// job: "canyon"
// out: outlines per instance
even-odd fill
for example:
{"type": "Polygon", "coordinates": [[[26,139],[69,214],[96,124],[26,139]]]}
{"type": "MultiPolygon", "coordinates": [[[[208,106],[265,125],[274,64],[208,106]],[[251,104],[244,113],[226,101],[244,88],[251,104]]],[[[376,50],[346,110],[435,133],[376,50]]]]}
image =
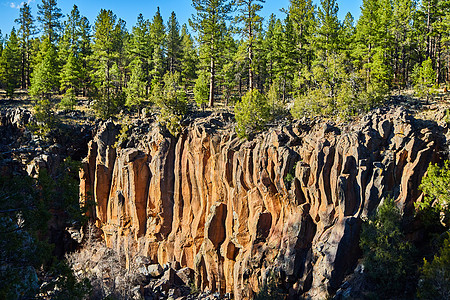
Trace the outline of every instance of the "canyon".
{"type": "MultiPolygon", "coordinates": [[[[80,202],[86,203],[96,202],[87,213],[101,230],[106,245],[126,255],[128,264],[135,256],[145,256],[153,263],[170,264],[176,268],[191,268],[195,273],[195,283],[200,289],[231,295],[237,299],[253,298],[268,281],[275,280],[287,290],[291,298],[304,297],[320,300],[334,294],[340,287],[346,275],[353,272],[361,255],[358,243],[362,224],[387,197],[392,197],[401,210],[409,239],[420,240],[422,228],[414,221],[414,203],[424,197],[418,188],[428,165],[441,159],[446,145],[447,122],[417,119],[403,107],[392,107],[375,110],[357,120],[336,124],[325,119],[303,120],[276,125],[248,140],[238,138],[234,130],[233,116],[226,112],[215,112],[191,119],[178,137],[174,137],[151,118],[132,121],[126,139],[117,141],[121,125],[110,120],[101,124],[89,144],[87,157],[83,161],[80,173],[80,202]]],[[[436,118],[444,119],[443,111],[437,111],[436,118]]]]}

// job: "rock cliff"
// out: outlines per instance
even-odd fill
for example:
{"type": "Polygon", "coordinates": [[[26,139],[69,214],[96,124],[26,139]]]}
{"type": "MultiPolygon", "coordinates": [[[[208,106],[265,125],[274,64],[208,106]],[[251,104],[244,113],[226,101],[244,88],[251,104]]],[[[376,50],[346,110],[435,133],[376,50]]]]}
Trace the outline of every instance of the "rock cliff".
{"type": "Polygon", "coordinates": [[[196,283],[201,289],[233,294],[236,299],[248,298],[258,292],[267,277],[277,278],[291,297],[304,296],[322,298],[338,289],[346,273],[352,271],[360,254],[358,244],[362,220],[374,211],[384,197],[392,196],[404,214],[404,220],[411,223],[415,201],[420,201],[421,195],[418,186],[429,163],[437,159],[443,143],[444,128],[433,122],[414,119],[402,108],[373,111],[355,123],[338,125],[322,121],[301,121],[273,128],[249,141],[238,139],[232,127],[232,116],[223,112],[193,120],[176,139],[153,122],[138,121],[132,126],[129,139],[119,147],[114,147],[119,126],[110,121],[103,124],[89,147],[89,152],[80,173],[82,201],[91,196],[97,204],[89,213],[102,230],[108,246],[124,252],[129,259],[136,254],[147,256],[153,263],[165,264],[169,262],[181,267],[194,269],[196,283]]]}

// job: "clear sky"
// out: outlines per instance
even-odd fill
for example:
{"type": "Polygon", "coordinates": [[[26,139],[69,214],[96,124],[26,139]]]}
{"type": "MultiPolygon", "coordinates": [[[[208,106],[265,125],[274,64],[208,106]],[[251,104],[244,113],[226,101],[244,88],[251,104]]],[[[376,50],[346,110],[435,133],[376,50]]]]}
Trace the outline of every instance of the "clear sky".
{"type": "MultiPolygon", "coordinates": [[[[118,17],[125,20],[129,29],[135,24],[138,14],[142,13],[145,18],[151,19],[159,5],[164,21],[167,21],[172,11],[175,11],[178,20],[180,24],[186,23],[194,12],[191,0],[149,0],[145,1],[119,0],[82,0],[78,1],[70,0],[58,0],[58,6],[62,9],[62,13],[67,15],[75,3],[79,7],[80,13],[88,18],[92,25],[100,9],[111,9],[118,17]]],[[[12,0],[0,0],[0,29],[4,35],[10,32],[13,26],[18,27],[13,21],[19,16],[19,9],[22,1],[12,0]]],[[[271,13],[275,13],[279,18],[284,18],[284,14],[280,12],[280,8],[288,8],[289,4],[289,0],[266,0],[261,13],[263,17],[268,17],[271,13]]],[[[360,6],[363,0],[338,0],[339,10],[339,16],[341,20],[349,10],[357,21],[360,14],[360,6]]],[[[41,3],[41,0],[25,0],[29,3],[33,15],[36,20],[37,13],[37,3],[41,3]]],[[[319,0],[313,0],[316,4],[320,2],[319,0]]]]}

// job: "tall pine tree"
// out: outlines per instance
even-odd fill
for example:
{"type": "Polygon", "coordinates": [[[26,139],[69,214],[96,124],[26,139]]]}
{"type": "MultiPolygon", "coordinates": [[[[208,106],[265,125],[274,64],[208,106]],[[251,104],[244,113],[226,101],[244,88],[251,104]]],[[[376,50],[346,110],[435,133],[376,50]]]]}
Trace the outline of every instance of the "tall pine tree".
{"type": "Polygon", "coordinates": [[[42,0],[42,4],[37,4],[38,10],[38,20],[41,24],[42,32],[45,37],[51,42],[49,43],[54,43],[58,41],[59,36],[61,29],[61,20],[62,16],[61,9],[57,7],[57,0],[42,0]]]}
{"type": "Polygon", "coordinates": [[[254,78],[254,72],[255,66],[253,59],[254,59],[254,55],[255,37],[257,36],[258,32],[262,30],[261,25],[262,19],[257,13],[262,9],[262,5],[259,3],[264,3],[264,0],[237,0],[238,14],[235,19],[237,22],[242,24],[242,30],[247,40],[249,67],[249,89],[251,90],[255,87],[254,78]]]}
{"type": "Polygon", "coordinates": [[[30,71],[31,41],[31,36],[35,34],[35,30],[34,20],[32,15],[30,6],[25,2],[20,9],[19,18],[14,21],[21,26],[18,31],[19,35],[21,51],[21,85],[23,89],[27,89],[30,83],[30,71]]]}
{"type": "Polygon", "coordinates": [[[196,14],[192,16],[189,22],[191,26],[197,33],[197,38],[202,50],[202,54],[201,58],[205,64],[209,65],[209,75],[210,79],[209,88],[209,106],[214,107],[215,98],[214,94],[215,92],[216,78],[217,62],[223,49],[224,38],[224,34],[226,30],[226,26],[225,21],[230,19],[229,13],[231,12],[232,7],[228,0],[193,0],[193,6],[196,10],[196,14]]]}
{"type": "Polygon", "coordinates": [[[179,24],[176,18],[175,12],[172,12],[167,24],[167,40],[166,44],[167,46],[167,50],[168,70],[173,74],[177,72],[181,71],[180,65],[180,61],[182,53],[181,45],[180,28],[179,24]]]}
{"type": "Polygon", "coordinates": [[[0,80],[6,91],[6,96],[12,98],[14,94],[14,90],[20,86],[21,71],[20,65],[21,59],[21,52],[19,46],[19,42],[14,28],[13,28],[6,42],[5,47],[1,53],[0,62],[0,80]]]}

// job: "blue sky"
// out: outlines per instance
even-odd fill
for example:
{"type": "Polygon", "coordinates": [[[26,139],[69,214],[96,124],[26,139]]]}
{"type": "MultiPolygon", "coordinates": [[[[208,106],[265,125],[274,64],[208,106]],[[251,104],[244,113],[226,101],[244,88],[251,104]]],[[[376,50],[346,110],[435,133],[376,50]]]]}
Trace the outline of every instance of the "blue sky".
{"type": "MultiPolygon", "coordinates": [[[[166,22],[172,11],[175,11],[180,24],[186,23],[194,11],[190,0],[149,0],[145,1],[117,0],[83,0],[79,1],[69,0],[58,0],[58,5],[62,10],[62,14],[68,14],[75,3],[77,5],[82,15],[88,17],[89,21],[93,24],[100,9],[110,9],[120,18],[125,20],[129,29],[135,24],[138,14],[142,13],[145,18],[151,19],[159,6],[164,20],[166,22]]],[[[0,0],[0,29],[3,35],[10,32],[13,26],[18,27],[13,21],[19,16],[19,9],[22,2],[13,0],[0,0]]],[[[355,20],[359,17],[362,0],[338,0],[339,8],[339,16],[342,20],[349,10],[355,18],[355,20]]],[[[267,18],[271,13],[275,13],[279,18],[283,18],[284,14],[280,12],[280,8],[288,8],[289,4],[289,0],[266,0],[261,15],[267,18]]],[[[37,3],[41,3],[41,0],[26,0],[30,5],[33,15],[36,20],[37,10],[37,3]]],[[[314,0],[315,3],[319,3],[319,0],[314,0]]]]}

